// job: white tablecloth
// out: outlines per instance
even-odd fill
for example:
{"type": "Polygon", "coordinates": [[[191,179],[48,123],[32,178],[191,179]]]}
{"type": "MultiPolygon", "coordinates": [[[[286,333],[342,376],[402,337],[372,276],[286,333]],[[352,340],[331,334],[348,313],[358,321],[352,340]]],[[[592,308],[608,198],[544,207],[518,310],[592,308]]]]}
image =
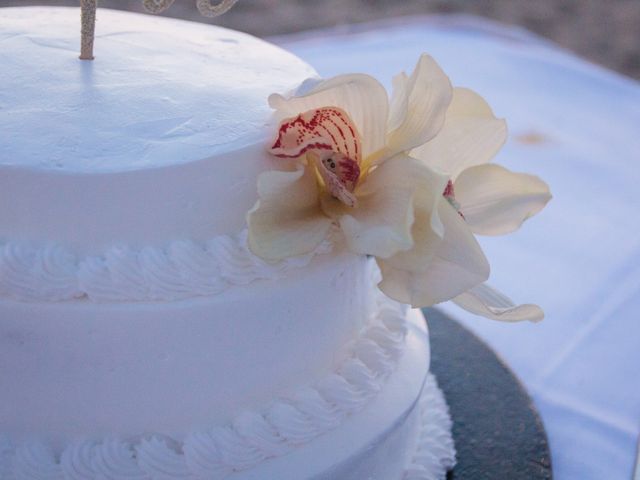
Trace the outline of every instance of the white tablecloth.
{"type": "Polygon", "coordinates": [[[640,422],[640,117],[640,84],[588,63],[524,31],[465,17],[422,17],[333,31],[320,31],[274,39],[309,62],[325,77],[348,72],[364,72],[374,75],[388,87],[392,76],[402,70],[411,71],[421,51],[433,55],[457,85],[473,88],[489,101],[497,115],[508,119],[511,139],[496,160],[515,170],[536,173],[548,182],[555,197],[544,211],[514,235],[480,240],[492,264],[491,283],[521,302],[537,302],[546,310],[547,318],[540,324],[501,324],[466,314],[450,304],[443,307],[488,342],[522,379],[540,411],[550,440],[554,472],[556,479],[629,479],[632,473],[640,422]]]}

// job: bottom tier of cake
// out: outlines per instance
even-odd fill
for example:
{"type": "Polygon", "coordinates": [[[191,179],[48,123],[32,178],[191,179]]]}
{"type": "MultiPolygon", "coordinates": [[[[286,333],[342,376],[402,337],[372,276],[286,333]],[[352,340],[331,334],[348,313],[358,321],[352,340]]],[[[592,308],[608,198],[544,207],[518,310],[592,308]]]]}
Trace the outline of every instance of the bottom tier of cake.
{"type": "Polygon", "coordinates": [[[360,411],[345,418],[338,427],[318,437],[311,442],[283,456],[266,460],[257,467],[228,476],[229,480],[410,480],[443,480],[455,463],[455,450],[451,433],[451,421],[445,399],[429,369],[429,345],[425,319],[418,310],[408,312],[407,329],[403,347],[393,370],[373,399],[360,411]]]}
{"type": "Polygon", "coordinates": [[[407,312],[394,302],[382,301],[376,318],[351,345],[352,353],[332,375],[290,392],[285,392],[262,411],[244,412],[227,426],[204,426],[181,440],[144,431],[137,436],[80,439],[58,451],[42,438],[16,442],[0,433],[0,478],[10,480],[37,479],[114,479],[159,480],[163,479],[296,480],[360,480],[443,479],[447,470],[453,466],[455,455],[447,406],[429,370],[429,340],[424,318],[419,311],[407,312]]]}

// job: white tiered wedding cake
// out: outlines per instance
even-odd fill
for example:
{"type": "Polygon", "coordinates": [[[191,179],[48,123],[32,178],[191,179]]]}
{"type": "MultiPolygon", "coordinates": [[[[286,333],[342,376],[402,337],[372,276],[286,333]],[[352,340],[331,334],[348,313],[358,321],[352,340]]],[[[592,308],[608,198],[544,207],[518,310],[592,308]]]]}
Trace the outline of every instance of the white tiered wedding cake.
{"type": "Polygon", "coordinates": [[[373,259],[350,252],[335,231],[310,252],[275,262],[263,261],[248,249],[245,215],[256,202],[256,178],[279,162],[265,148],[273,133],[268,95],[293,89],[315,71],[293,55],[250,36],[220,28],[105,10],[100,12],[95,62],[81,62],[76,57],[78,10],[60,8],[12,8],[0,10],[3,45],[0,56],[0,479],[355,479],[439,478],[454,462],[447,407],[429,372],[429,341],[421,315],[385,298],[374,285],[378,272],[373,259]]]}

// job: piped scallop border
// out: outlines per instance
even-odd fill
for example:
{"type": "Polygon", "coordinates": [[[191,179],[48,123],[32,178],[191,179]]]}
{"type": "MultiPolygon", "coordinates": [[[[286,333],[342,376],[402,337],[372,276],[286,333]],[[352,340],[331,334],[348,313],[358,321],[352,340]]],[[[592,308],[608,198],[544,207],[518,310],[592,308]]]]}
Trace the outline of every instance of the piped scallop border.
{"type": "Polygon", "coordinates": [[[417,442],[412,461],[405,470],[403,480],[444,480],[448,471],[454,468],[456,461],[456,452],[452,434],[452,421],[444,395],[438,386],[435,376],[430,371],[427,375],[418,406],[420,410],[420,428],[417,442]]]}
{"type": "Polygon", "coordinates": [[[58,458],[48,445],[39,441],[13,445],[10,439],[0,436],[0,478],[28,478],[65,480],[114,479],[222,479],[233,473],[251,468],[268,459],[280,456],[339,426],[345,418],[363,409],[377,394],[396,367],[404,348],[407,332],[406,307],[379,294],[376,308],[370,323],[350,347],[348,356],[335,371],[313,385],[301,388],[276,400],[264,412],[246,412],[238,416],[231,424],[193,433],[182,442],[161,435],[146,435],[134,440],[111,438],[100,440],[89,440],[68,446],[58,458]]]}
{"type": "Polygon", "coordinates": [[[307,266],[315,256],[332,252],[334,239],[328,239],[311,253],[273,263],[265,262],[250,251],[247,244],[247,229],[238,233],[219,236],[202,243],[186,240],[176,240],[163,247],[145,247],[138,249],[123,245],[112,247],[100,255],[79,257],[70,249],[56,244],[37,246],[22,242],[0,242],[0,297],[21,301],[61,302],[84,298],[97,302],[156,301],[174,301],[193,297],[218,295],[233,286],[249,284],[257,280],[282,278],[289,271],[307,266]]]}

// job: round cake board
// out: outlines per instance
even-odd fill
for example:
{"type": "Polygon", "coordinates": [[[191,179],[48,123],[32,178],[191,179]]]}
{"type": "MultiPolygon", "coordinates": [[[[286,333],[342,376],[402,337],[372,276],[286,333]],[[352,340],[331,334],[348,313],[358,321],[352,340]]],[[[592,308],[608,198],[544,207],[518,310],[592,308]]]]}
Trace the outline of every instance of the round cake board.
{"type": "Polygon", "coordinates": [[[453,471],[446,476],[450,480],[520,479],[533,480],[552,479],[550,451],[543,424],[527,392],[513,373],[496,355],[489,346],[460,324],[437,309],[423,309],[429,327],[431,343],[431,370],[435,375],[449,405],[453,424],[453,434],[457,455],[457,463],[453,471]]]}

